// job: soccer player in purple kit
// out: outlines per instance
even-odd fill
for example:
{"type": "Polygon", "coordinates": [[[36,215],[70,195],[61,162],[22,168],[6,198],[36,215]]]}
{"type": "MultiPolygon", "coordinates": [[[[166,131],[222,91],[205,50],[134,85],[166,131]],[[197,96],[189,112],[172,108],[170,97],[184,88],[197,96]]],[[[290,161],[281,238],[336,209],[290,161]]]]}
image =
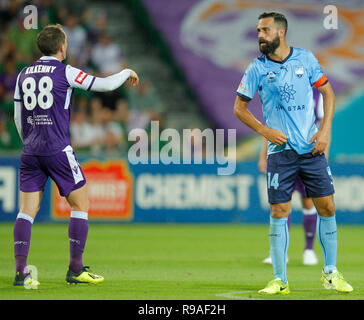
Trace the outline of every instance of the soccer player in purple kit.
{"type": "Polygon", "coordinates": [[[14,285],[23,285],[28,284],[36,288],[39,283],[36,279],[32,279],[27,267],[27,259],[30,245],[32,224],[39,210],[45,185],[49,177],[56,182],[61,196],[65,197],[71,208],[68,232],[70,244],[70,262],[66,277],[67,283],[90,283],[97,284],[105,279],[101,276],[89,272],[88,267],[84,266],[82,258],[88,233],[88,216],[89,204],[86,181],[85,177],[72,148],[69,135],[69,127],[72,104],[73,88],[102,92],[115,90],[128,80],[135,87],[139,81],[137,74],[132,70],[126,69],[105,78],[101,78],[90,75],[77,68],[61,63],[66,59],[67,45],[67,36],[60,25],[48,25],[37,35],[37,45],[43,56],[38,60],[21,71],[18,76],[14,96],[14,118],[18,132],[23,142],[23,148],[20,161],[20,209],[14,225],[14,249],[16,272],[14,285]]]}

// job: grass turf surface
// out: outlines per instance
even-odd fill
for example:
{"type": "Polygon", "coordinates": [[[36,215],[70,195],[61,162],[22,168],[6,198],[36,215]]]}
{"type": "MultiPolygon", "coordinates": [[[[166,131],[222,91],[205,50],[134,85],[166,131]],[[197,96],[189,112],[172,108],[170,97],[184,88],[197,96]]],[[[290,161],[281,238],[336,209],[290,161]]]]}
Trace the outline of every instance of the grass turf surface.
{"type": "Polygon", "coordinates": [[[15,273],[14,269],[12,224],[0,224],[0,299],[68,299],[152,300],[167,299],[187,300],[238,299],[266,299],[293,300],[348,299],[353,300],[364,299],[364,280],[362,276],[364,268],[364,258],[361,241],[363,232],[361,226],[338,226],[338,268],[344,275],[346,280],[355,288],[351,294],[340,294],[322,287],[320,281],[322,262],[321,250],[316,239],[315,249],[320,261],[318,266],[302,266],[302,257],[304,242],[303,228],[299,225],[291,225],[288,272],[291,294],[287,296],[262,296],[256,292],[265,286],[273,277],[272,267],[261,263],[269,252],[268,226],[264,225],[108,225],[90,223],[89,232],[84,258],[84,265],[90,265],[92,271],[105,277],[104,283],[97,285],[67,285],[65,281],[69,255],[67,229],[67,224],[34,224],[32,230],[31,246],[28,263],[37,267],[41,284],[38,290],[28,290],[12,285],[15,273]]]}

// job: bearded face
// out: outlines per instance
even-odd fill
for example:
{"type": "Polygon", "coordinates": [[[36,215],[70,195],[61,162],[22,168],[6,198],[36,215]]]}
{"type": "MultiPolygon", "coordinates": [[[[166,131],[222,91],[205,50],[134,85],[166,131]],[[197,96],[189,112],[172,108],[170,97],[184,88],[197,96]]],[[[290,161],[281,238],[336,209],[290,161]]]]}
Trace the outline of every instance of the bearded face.
{"type": "Polygon", "coordinates": [[[272,54],[274,53],[276,49],[280,46],[280,39],[278,35],[278,33],[275,38],[271,41],[266,40],[261,38],[259,40],[259,49],[261,53],[265,55],[272,54]]]}

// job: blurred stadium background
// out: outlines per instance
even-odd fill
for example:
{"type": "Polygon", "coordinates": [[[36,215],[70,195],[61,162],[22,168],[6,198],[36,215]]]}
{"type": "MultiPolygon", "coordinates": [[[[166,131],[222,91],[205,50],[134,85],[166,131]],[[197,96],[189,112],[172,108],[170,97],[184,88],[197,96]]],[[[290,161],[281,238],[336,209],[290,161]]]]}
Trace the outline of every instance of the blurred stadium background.
{"type": "MultiPolygon", "coordinates": [[[[337,219],[340,225],[339,259],[348,280],[352,281],[356,291],[349,298],[364,299],[361,276],[364,263],[360,239],[364,222],[364,145],[363,141],[364,95],[364,2],[352,0],[334,1],[339,13],[338,29],[325,30],[323,7],[331,1],[321,0],[300,1],[288,0],[263,1],[217,0],[150,0],[96,1],[44,0],[32,1],[0,0],[0,261],[0,299],[36,298],[51,299],[243,299],[260,298],[256,293],[271,277],[272,269],[260,263],[268,253],[268,226],[269,218],[265,176],[259,173],[257,163],[261,145],[260,138],[237,120],[233,114],[235,93],[247,64],[259,54],[256,33],[257,16],[264,11],[281,11],[289,20],[288,38],[291,45],[310,49],[316,54],[336,93],[337,101],[329,159],[336,190],[337,219]],[[23,7],[29,4],[37,5],[39,29],[50,23],[63,24],[69,40],[68,63],[96,75],[105,76],[126,67],[133,69],[139,74],[142,83],[136,89],[124,86],[117,91],[103,94],[74,90],[71,135],[74,148],[88,180],[91,208],[89,213],[90,233],[84,259],[102,273],[106,280],[101,289],[72,289],[64,286],[64,275],[68,257],[67,223],[69,215],[68,205],[59,195],[57,187],[48,182],[33,230],[30,263],[39,266],[43,291],[21,293],[10,287],[13,275],[13,259],[12,229],[18,210],[19,158],[22,146],[13,121],[13,95],[17,72],[40,56],[35,47],[37,30],[25,30],[23,7]],[[135,128],[150,130],[151,120],[159,120],[160,128],[190,129],[237,129],[237,163],[235,175],[228,176],[217,175],[219,164],[165,165],[161,164],[135,165],[128,162],[128,133],[135,128]]],[[[319,278],[321,264],[313,268],[302,267],[303,233],[299,224],[302,218],[299,196],[295,193],[293,204],[289,273],[293,290],[292,299],[345,299],[329,293],[323,298],[319,278]]],[[[255,97],[250,104],[250,109],[260,120],[262,115],[259,99],[255,97]]],[[[195,152],[206,156],[204,144],[195,139],[195,152]]],[[[158,139],[154,142],[162,149],[163,145],[158,139]]]]}
{"type": "MultiPolygon", "coordinates": [[[[330,154],[330,164],[335,180],[338,221],[348,223],[364,223],[364,148],[362,127],[364,95],[364,5],[362,1],[336,1],[339,16],[338,29],[327,30],[323,26],[325,1],[275,1],[203,0],[167,1],[163,0],[75,1],[46,0],[32,1],[1,0],[0,5],[1,23],[0,74],[0,221],[14,221],[18,208],[18,168],[21,145],[13,120],[13,94],[17,73],[40,55],[35,46],[37,30],[26,30],[23,25],[24,6],[32,4],[37,6],[39,28],[50,23],[59,23],[63,25],[69,40],[68,63],[99,76],[105,76],[127,67],[134,69],[141,77],[141,85],[135,89],[125,86],[112,93],[93,93],[74,90],[71,135],[73,144],[89,182],[91,203],[90,220],[117,222],[268,222],[268,216],[264,176],[258,173],[257,160],[261,145],[259,137],[235,118],[232,111],[237,86],[247,65],[258,53],[256,34],[256,22],[259,12],[276,10],[285,13],[289,22],[288,40],[291,45],[311,49],[319,59],[336,93],[337,103],[330,154]],[[135,128],[150,129],[151,120],[160,120],[160,129],[175,128],[181,132],[185,128],[237,129],[237,168],[234,176],[220,176],[216,174],[217,165],[132,165],[127,161],[128,133],[135,128]]],[[[37,221],[62,221],[68,218],[67,204],[59,197],[57,188],[49,182],[37,221]]],[[[250,105],[250,110],[261,120],[262,114],[259,99],[255,96],[250,105]]],[[[300,221],[300,202],[295,194],[293,223],[300,221]]],[[[204,145],[199,145],[195,150],[204,154],[204,145]]]]}

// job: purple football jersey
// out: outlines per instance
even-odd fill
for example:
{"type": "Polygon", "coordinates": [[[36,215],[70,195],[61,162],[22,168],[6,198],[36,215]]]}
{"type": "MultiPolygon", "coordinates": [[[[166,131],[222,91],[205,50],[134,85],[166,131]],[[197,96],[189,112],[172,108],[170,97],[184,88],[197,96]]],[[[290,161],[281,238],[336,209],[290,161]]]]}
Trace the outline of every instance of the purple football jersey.
{"type": "Polygon", "coordinates": [[[64,64],[55,58],[44,56],[29,66],[24,68],[18,76],[14,100],[18,105],[20,116],[21,135],[23,142],[23,154],[30,155],[46,156],[54,154],[62,150],[71,144],[69,133],[69,128],[72,105],[73,88],[77,87],[88,90],[90,89],[95,78],[76,68],[64,64]]]}

